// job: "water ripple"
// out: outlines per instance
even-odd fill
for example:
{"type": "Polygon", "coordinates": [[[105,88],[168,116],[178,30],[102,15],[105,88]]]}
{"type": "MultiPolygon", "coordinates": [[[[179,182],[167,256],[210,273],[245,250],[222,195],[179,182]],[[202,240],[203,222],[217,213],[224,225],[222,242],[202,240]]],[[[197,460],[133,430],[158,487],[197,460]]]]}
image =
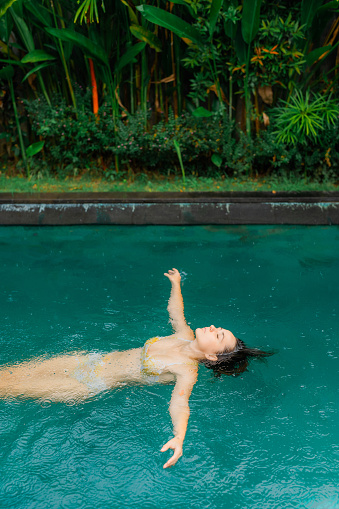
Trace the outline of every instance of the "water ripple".
{"type": "Polygon", "coordinates": [[[166,308],[169,282],[158,279],[167,267],[177,263],[187,275],[183,289],[188,318],[193,326],[217,321],[235,331],[251,346],[275,348],[279,351],[264,364],[254,361],[241,377],[216,379],[202,366],[190,403],[191,413],[182,457],[174,467],[164,471],[162,467],[172,452],[161,453],[160,448],[172,435],[172,425],[168,409],[172,386],[126,387],[96,396],[84,402],[73,400],[65,404],[48,401],[0,400],[0,507],[18,509],[96,508],[145,509],[195,507],[207,509],[334,509],[338,506],[339,449],[337,443],[337,331],[335,319],[338,314],[338,228],[256,227],[203,228],[198,227],[137,229],[120,227],[48,228],[24,228],[0,230],[0,240],[6,267],[1,278],[4,289],[0,327],[0,363],[8,365],[45,354],[49,356],[76,349],[106,351],[140,346],[149,336],[170,333],[166,308]],[[52,271],[54,285],[47,284],[46,266],[52,271]],[[20,262],[13,258],[13,244],[20,250],[20,262]],[[105,261],[104,265],[98,262],[98,248],[105,261]]]}

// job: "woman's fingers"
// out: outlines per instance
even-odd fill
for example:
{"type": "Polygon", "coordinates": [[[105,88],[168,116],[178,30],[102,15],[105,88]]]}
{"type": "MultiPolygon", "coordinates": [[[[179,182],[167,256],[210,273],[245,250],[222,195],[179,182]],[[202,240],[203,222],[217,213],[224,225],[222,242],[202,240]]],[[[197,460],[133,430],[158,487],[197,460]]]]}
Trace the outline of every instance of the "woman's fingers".
{"type": "Polygon", "coordinates": [[[182,451],[180,450],[175,450],[175,451],[172,456],[163,466],[164,469],[170,467],[174,465],[182,455],[182,451]]]}
{"type": "Polygon", "coordinates": [[[170,279],[180,279],[180,274],[178,270],[174,268],[173,269],[169,269],[167,273],[164,273],[164,275],[170,279]]]}
{"type": "Polygon", "coordinates": [[[161,448],[161,452],[165,452],[169,449],[173,449],[174,451],[173,455],[171,457],[163,466],[163,468],[167,468],[174,465],[182,455],[182,443],[178,441],[178,439],[177,438],[173,438],[168,442],[161,448]]]}

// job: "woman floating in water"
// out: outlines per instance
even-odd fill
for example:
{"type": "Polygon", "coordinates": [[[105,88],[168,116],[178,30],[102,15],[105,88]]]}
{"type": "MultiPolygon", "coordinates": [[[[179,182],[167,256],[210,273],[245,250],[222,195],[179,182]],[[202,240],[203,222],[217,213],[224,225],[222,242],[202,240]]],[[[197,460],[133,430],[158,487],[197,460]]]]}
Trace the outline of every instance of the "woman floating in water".
{"type": "Polygon", "coordinates": [[[221,373],[236,375],[246,370],[249,357],[260,357],[271,354],[255,349],[249,349],[228,330],[212,326],[196,329],[195,334],[187,324],[184,315],[184,308],[180,285],[181,278],[178,270],[173,269],[165,273],[172,285],[168,306],[168,311],[174,334],[164,337],[155,337],[148,340],[143,347],[119,352],[115,351],[105,355],[99,354],[74,353],[43,360],[34,360],[0,369],[0,397],[29,397],[52,401],[66,401],[83,399],[125,383],[147,384],[154,383],[175,383],[169,407],[173,428],[174,437],[161,448],[162,453],[171,448],[174,452],[170,459],[164,464],[164,468],[174,465],[181,456],[190,411],[188,403],[193,386],[196,383],[199,363],[203,363],[207,368],[212,368],[217,375],[221,373]]]}

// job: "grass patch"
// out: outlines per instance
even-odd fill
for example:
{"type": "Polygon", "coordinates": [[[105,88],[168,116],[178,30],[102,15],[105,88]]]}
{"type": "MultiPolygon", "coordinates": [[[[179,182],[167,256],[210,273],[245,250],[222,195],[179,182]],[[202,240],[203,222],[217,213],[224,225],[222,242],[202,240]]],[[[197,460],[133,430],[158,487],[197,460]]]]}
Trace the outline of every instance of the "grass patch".
{"type": "Polygon", "coordinates": [[[309,178],[301,178],[300,176],[284,177],[242,178],[236,179],[223,176],[214,178],[208,177],[186,176],[186,183],[185,187],[181,177],[175,176],[168,177],[157,174],[145,174],[117,175],[114,180],[106,180],[98,178],[92,178],[86,174],[75,177],[67,177],[63,179],[54,177],[33,177],[29,179],[23,176],[9,176],[0,172],[0,192],[14,193],[19,192],[31,193],[54,192],[174,192],[254,192],[258,191],[279,192],[303,192],[318,191],[332,192],[339,191],[339,183],[327,180],[319,181],[309,178]]]}

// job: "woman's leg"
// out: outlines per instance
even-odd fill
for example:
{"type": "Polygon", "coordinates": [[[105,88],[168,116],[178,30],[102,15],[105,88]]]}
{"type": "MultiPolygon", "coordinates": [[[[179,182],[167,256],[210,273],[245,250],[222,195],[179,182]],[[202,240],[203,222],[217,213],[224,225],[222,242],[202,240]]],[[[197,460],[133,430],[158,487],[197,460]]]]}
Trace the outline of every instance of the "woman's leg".
{"type": "Polygon", "coordinates": [[[14,397],[35,398],[54,401],[64,401],[78,399],[83,399],[89,396],[89,391],[86,385],[80,382],[71,376],[72,372],[78,365],[80,361],[86,358],[86,355],[67,355],[44,360],[30,361],[0,369],[0,398],[14,397]]]}

